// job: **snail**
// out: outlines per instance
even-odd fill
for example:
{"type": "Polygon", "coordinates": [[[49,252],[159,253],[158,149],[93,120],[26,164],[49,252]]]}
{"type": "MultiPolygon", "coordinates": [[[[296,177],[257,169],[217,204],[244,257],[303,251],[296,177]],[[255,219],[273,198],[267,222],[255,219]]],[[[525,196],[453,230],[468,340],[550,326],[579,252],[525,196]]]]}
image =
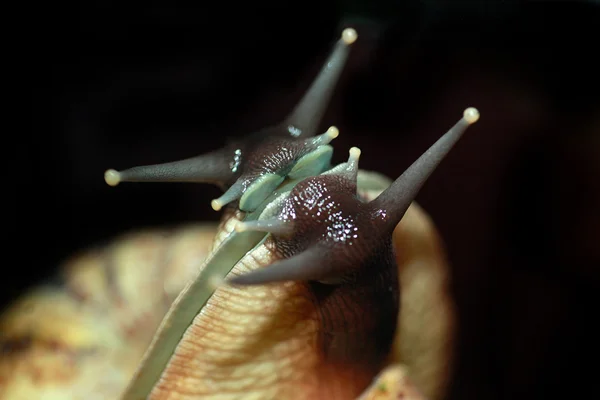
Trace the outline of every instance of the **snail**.
{"type": "MultiPolygon", "coordinates": [[[[140,301],[160,305],[160,311],[145,309],[136,314],[152,316],[124,323],[135,332],[158,325],[158,320],[165,314],[154,336],[146,334],[136,352],[136,362],[145,351],[133,376],[113,377],[104,383],[124,390],[113,389],[125,400],[150,399],[255,398],[260,399],[351,399],[369,395],[368,387],[383,372],[394,350],[398,321],[402,322],[402,280],[398,280],[400,258],[393,233],[404,216],[423,213],[411,203],[425,181],[466,130],[480,118],[476,108],[466,108],[461,119],[392,183],[379,175],[357,169],[361,150],[352,146],[347,162],[332,167],[332,142],[340,133],[334,125],[318,136],[318,128],[357,33],[347,27],[304,97],[286,119],[281,123],[229,143],[223,149],[181,161],[105,172],[105,182],[113,187],[122,182],[196,182],[217,184],[225,193],[210,203],[215,211],[225,210],[211,246],[206,246],[202,265],[182,272],[175,289],[166,294],[146,292],[140,301]],[[183,289],[180,283],[190,279],[183,289]]],[[[68,287],[78,287],[83,299],[108,289],[95,290],[79,266],[68,287]],[[80,276],[79,287],[74,277],[80,276]]],[[[107,347],[131,350],[115,336],[107,347]]],[[[136,274],[143,276],[139,254],[136,274]]],[[[440,395],[435,391],[426,394],[433,399],[440,395]]],[[[20,319],[17,311],[7,318],[20,319]]],[[[146,244],[154,250],[160,245],[146,244]]],[[[384,391],[380,385],[371,390],[384,391]]],[[[124,362],[117,357],[110,362],[124,362]]]]}

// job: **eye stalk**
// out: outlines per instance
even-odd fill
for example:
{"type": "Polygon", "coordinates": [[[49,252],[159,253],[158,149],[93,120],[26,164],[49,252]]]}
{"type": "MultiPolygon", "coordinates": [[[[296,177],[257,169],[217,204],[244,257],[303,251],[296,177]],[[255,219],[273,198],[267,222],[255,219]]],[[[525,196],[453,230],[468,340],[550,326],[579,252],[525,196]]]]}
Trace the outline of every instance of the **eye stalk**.
{"type": "Polygon", "coordinates": [[[310,136],[314,135],[331,98],[337,82],[348,58],[350,47],[358,38],[357,32],[351,28],[346,28],[342,33],[341,37],[336,44],[331,54],[324,64],[321,70],[302,99],[292,112],[286,119],[284,123],[288,128],[290,132],[295,132],[293,136],[310,136]]]}
{"type": "Polygon", "coordinates": [[[337,284],[351,281],[384,258],[379,252],[391,251],[380,244],[390,242],[392,232],[425,182],[471,124],[479,120],[479,111],[474,108],[467,108],[458,122],[420,157],[387,189],[378,197],[367,204],[356,196],[356,179],[360,149],[351,147],[348,161],[318,176],[305,179],[291,191],[279,215],[273,219],[239,223],[236,231],[254,230],[273,234],[276,245],[286,249],[293,249],[291,256],[264,268],[257,269],[247,274],[230,278],[229,283],[239,285],[254,285],[285,281],[319,281],[323,283],[337,284]]]}
{"type": "Polygon", "coordinates": [[[318,174],[329,168],[333,149],[327,144],[339,134],[337,128],[331,127],[324,134],[314,137],[330,100],[348,57],[351,44],[357,40],[358,35],[354,29],[346,28],[317,76],[303,97],[290,114],[279,124],[238,140],[234,143],[216,151],[179,161],[131,168],[120,171],[110,169],[105,172],[105,180],[108,185],[115,186],[122,182],[194,182],[215,184],[226,189],[224,194],[211,202],[211,206],[217,211],[226,205],[239,200],[238,207],[244,211],[252,211],[288,176],[295,179],[318,174]]]}
{"type": "Polygon", "coordinates": [[[298,139],[296,145],[300,146],[290,147],[290,143],[286,140],[276,144],[272,157],[260,158],[261,154],[250,154],[254,168],[262,171],[258,174],[253,171],[242,174],[230,188],[219,198],[212,200],[211,205],[214,210],[218,211],[225,205],[239,199],[239,209],[246,211],[253,211],[282,183],[287,176],[295,179],[318,174],[328,166],[332,155],[332,148],[326,145],[339,135],[339,130],[332,125],[324,134],[303,140],[298,139]]]}
{"type": "Polygon", "coordinates": [[[478,121],[479,117],[479,112],[476,108],[470,107],[464,110],[462,118],[448,131],[440,138],[408,168],[401,175],[397,180],[376,199],[372,201],[372,206],[375,212],[379,213],[383,211],[387,216],[388,223],[386,231],[391,232],[400,221],[406,211],[422,187],[429,177],[461,137],[469,126],[478,121]]]}

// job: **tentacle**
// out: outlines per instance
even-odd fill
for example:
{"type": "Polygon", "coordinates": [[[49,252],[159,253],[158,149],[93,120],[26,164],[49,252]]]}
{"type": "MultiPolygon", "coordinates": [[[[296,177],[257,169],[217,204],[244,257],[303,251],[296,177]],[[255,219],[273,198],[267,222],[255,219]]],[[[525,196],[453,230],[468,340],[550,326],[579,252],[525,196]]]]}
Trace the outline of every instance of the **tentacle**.
{"type": "Polygon", "coordinates": [[[284,156],[273,157],[275,161],[268,160],[268,168],[263,165],[265,161],[253,163],[253,167],[246,170],[230,188],[220,197],[211,202],[212,207],[217,211],[227,204],[239,199],[239,208],[244,211],[254,211],[288,176],[293,179],[297,179],[321,173],[329,164],[333,150],[327,144],[339,135],[339,131],[336,127],[332,126],[323,134],[313,138],[307,139],[301,148],[288,149],[283,152],[284,156]],[[261,168],[270,171],[257,173],[261,168]]]}
{"type": "Polygon", "coordinates": [[[232,179],[236,171],[236,151],[227,148],[221,150],[178,161],[160,164],[133,167],[122,171],[117,171],[111,168],[105,172],[105,180],[108,185],[115,186],[122,182],[195,182],[223,184],[232,179]]]}
{"type": "Polygon", "coordinates": [[[315,134],[321,119],[332,96],[333,92],[349,54],[349,46],[356,41],[358,36],[356,31],[351,28],[347,28],[343,32],[334,49],[326,61],[320,72],[306,93],[290,115],[289,115],[284,122],[290,134],[295,137],[301,137],[311,136],[315,134]]]}
{"type": "Polygon", "coordinates": [[[331,141],[339,136],[339,131],[336,126],[331,126],[325,133],[316,137],[306,139],[304,143],[304,147],[311,152],[306,154],[296,161],[287,176],[293,179],[298,179],[307,177],[317,175],[329,167],[333,151],[332,147],[328,145],[331,141]]]}
{"type": "Polygon", "coordinates": [[[358,176],[358,168],[361,151],[358,147],[352,147],[349,151],[349,156],[348,161],[340,164],[322,173],[322,175],[340,175],[352,182],[356,183],[358,176]]]}
{"type": "Polygon", "coordinates": [[[234,229],[238,232],[251,231],[256,231],[274,234],[280,236],[285,236],[289,235],[293,233],[293,221],[284,221],[274,218],[274,219],[262,220],[258,220],[243,222],[239,222],[234,229]]]}
{"type": "Polygon", "coordinates": [[[324,279],[329,274],[331,267],[327,261],[326,250],[319,246],[314,246],[294,256],[275,263],[267,267],[257,269],[246,274],[237,276],[229,279],[228,282],[237,285],[257,285],[269,283],[288,281],[311,281],[324,279]]]}
{"type": "Polygon", "coordinates": [[[423,185],[431,174],[452,148],[461,137],[468,127],[479,119],[479,113],[477,109],[471,107],[465,110],[461,119],[445,134],[439,139],[422,155],[387,189],[377,198],[370,203],[373,211],[377,213],[382,213],[386,215],[386,224],[391,231],[396,226],[423,185]]]}
{"type": "Polygon", "coordinates": [[[124,181],[137,182],[200,182],[215,183],[226,189],[224,194],[210,203],[217,211],[227,204],[239,200],[239,208],[244,211],[253,211],[265,200],[268,195],[280,185],[287,176],[296,179],[317,175],[329,168],[333,149],[327,144],[340,134],[336,127],[331,127],[323,134],[313,138],[348,56],[349,46],[358,38],[355,29],[348,28],[343,31],[340,39],[317,77],[305,95],[293,111],[282,123],[247,137],[239,142],[239,147],[228,146],[224,149],[189,159],[162,164],[136,167],[121,171],[110,169],[105,172],[105,182],[111,186],[115,186],[124,181]]]}

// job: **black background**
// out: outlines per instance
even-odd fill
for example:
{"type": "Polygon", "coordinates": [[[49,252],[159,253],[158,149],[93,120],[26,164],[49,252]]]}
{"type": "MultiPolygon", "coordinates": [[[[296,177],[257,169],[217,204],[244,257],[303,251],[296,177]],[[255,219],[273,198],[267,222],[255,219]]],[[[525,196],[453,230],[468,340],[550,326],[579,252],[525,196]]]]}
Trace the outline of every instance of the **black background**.
{"type": "Polygon", "coordinates": [[[16,155],[16,167],[6,173],[17,181],[5,186],[4,197],[18,202],[6,208],[9,257],[3,268],[2,299],[3,305],[31,285],[51,278],[59,262],[74,252],[133,229],[219,218],[208,204],[220,191],[204,185],[168,184],[124,184],[112,189],[103,182],[103,170],[180,159],[220,147],[229,135],[241,135],[281,120],[305,91],[344,26],[355,26],[360,35],[322,126],[336,124],[341,136],[334,141],[335,161],[345,160],[350,145],[362,148],[361,166],[395,177],[472,106],[478,107],[482,116],[433,175],[417,198],[436,222],[445,241],[453,268],[453,288],[459,309],[460,327],[459,357],[451,399],[534,399],[557,395],[594,394],[599,331],[595,324],[600,286],[600,139],[599,76],[600,7],[597,2],[433,1],[382,1],[326,2],[309,0],[296,3],[198,3],[146,2],[140,6],[107,1],[72,2],[28,11],[36,16],[14,33],[29,44],[20,44],[23,77],[16,80],[25,93],[31,93],[32,133],[15,128],[18,145],[4,147],[9,159],[16,155]]]}

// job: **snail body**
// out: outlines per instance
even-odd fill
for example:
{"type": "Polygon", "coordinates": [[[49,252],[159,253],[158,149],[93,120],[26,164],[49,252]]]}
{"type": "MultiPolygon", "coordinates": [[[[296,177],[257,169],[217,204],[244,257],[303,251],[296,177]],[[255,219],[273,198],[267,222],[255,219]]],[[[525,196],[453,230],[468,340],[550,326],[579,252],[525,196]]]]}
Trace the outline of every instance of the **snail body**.
{"type": "MultiPolygon", "coordinates": [[[[196,398],[248,388],[248,398],[321,399],[351,399],[359,396],[382,368],[391,350],[396,331],[399,301],[398,268],[392,242],[392,232],[404,215],[420,186],[468,125],[473,110],[468,109],[462,119],[388,188],[371,201],[357,193],[358,149],[352,148],[347,162],[316,176],[303,179],[287,193],[270,202],[259,218],[246,222],[228,223],[239,233],[258,231],[270,234],[261,245],[244,256],[227,275],[228,285],[220,285],[187,329],[148,396],[153,399],[196,398]],[[220,382],[211,375],[215,368],[227,378],[220,382]],[[256,387],[269,389],[256,392],[256,387]]],[[[134,386],[133,390],[143,390],[146,385],[134,386]]],[[[145,376],[142,368],[138,377],[145,376]]]]}
{"type": "Polygon", "coordinates": [[[332,148],[329,144],[340,132],[334,127],[315,137],[319,123],[339,77],[350,46],[358,38],[354,29],[346,29],[314,82],[299,104],[282,123],[231,143],[224,148],[205,155],[165,164],[106,171],[104,180],[113,187],[124,181],[176,181],[212,183],[224,188],[224,194],[210,203],[215,210],[225,210],[210,253],[171,305],[123,395],[123,400],[228,398],[245,399],[354,399],[361,395],[390,359],[397,330],[402,293],[393,234],[422,185],[470,124],[478,120],[478,111],[468,107],[461,119],[394,182],[382,184],[372,175],[358,170],[359,149],[351,147],[348,161],[336,166],[330,164],[332,148]]]}
{"type": "MultiPolygon", "coordinates": [[[[399,304],[397,273],[391,235],[425,181],[469,125],[477,121],[479,114],[475,108],[466,109],[462,119],[374,200],[368,202],[358,196],[357,181],[359,149],[351,148],[348,162],[332,168],[329,163],[332,154],[328,143],[340,133],[332,126],[323,135],[313,136],[341,71],[342,59],[347,58],[348,46],[356,40],[356,32],[348,27],[307,93],[293,112],[280,124],[251,136],[232,153],[232,147],[180,162],[134,168],[120,172],[109,170],[105,176],[109,185],[122,181],[184,181],[217,182],[225,188],[225,193],[211,204],[216,211],[226,206],[248,214],[234,227],[238,234],[263,233],[270,235],[262,246],[249,252],[265,235],[258,236],[246,249],[248,255],[224,264],[222,271],[206,267],[195,282],[182,293],[166,318],[125,398],[197,398],[231,390],[230,385],[245,385],[229,377],[224,387],[216,387],[209,371],[216,365],[243,365],[258,371],[262,369],[252,361],[268,359],[267,377],[285,368],[272,360],[278,360],[275,343],[247,359],[246,336],[252,337],[249,328],[254,322],[237,313],[208,315],[212,302],[223,297],[233,302],[227,306],[219,299],[219,308],[234,310],[237,304],[249,302],[260,308],[278,309],[277,303],[299,303],[292,322],[309,331],[306,335],[278,324],[291,320],[277,311],[268,319],[282,335],[279,344],[303,337],[303,367],[296,363],[291,367],[296,372],[269,385],[272,395],[261,394],[260,398],[344,399],[358,396],[382,367],[393,343],[399,304]],[[244,320],[243,338],[232,339],[235,350],[220,352],[216,360],[209,361],[215,338],[201,344],[216,319],[222,336],[236,331],[235,322],[244,320]],[[223,289],[218,283],[225,279],[231,284],[240,286],[273,284],[279,282],[300,282],[277,294],[283,297],[268,306],[263,303],[276,294],[265,294],[264,289],[223,289]],[[258,290],[264,297],[262,301],[246,298],[252,290],[258,290]],[[231,173],[230,178],[218,180],[228,165],[231,173]],[[249,273],[237,275],[244,264],[249,273]],[[200,171],[195,178],[190,176],[190,171],[200,171]]],[[[230,236],[209,262],[220,263],[218,251],[231,255],[236,238],[230,236]]],[[[261,385],[260,380],[249,373],[239,373],[249,389],[261,385]]],[[[268,342],[269,333],[261,325],[257,335],[262,343],[268,342]]],[[[245,309],[247,316],[255,315],[259,310],[245,309]]]]}

